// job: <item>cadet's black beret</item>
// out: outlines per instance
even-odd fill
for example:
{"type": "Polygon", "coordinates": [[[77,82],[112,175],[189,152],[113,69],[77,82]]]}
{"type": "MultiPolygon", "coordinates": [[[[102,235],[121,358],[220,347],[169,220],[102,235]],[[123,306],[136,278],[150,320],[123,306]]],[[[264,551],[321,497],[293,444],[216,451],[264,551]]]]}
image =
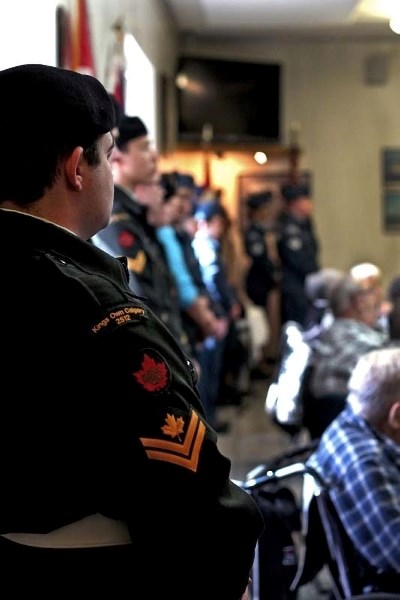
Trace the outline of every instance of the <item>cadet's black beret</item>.
{"type": "Polygon", "coordinates": [[[299,185],[293,184],[284,184],[281,188],[281,192],[283,199],[287,201],[287,202],[291,202],[303,197],[309,197],[309,188],[304,184],[299,185]]]}
{"type": "Polygon", "coordinates": [[[138,117],[125,116],[120,120],[119,127],[119,134],[116,140],[117,147],[121,149],[126,143],[136,138],[148,135],[148,131],[142,120],[138,117]]]}
{"type": "Polygon", "coordinates": [[[115,112],[108,94],[102,84],[94,77],[51,66],[38,64],[25,64],[0,71],[0,137],[5,140],[37,135],[44,141],[64,141],[73,145],[85,146],[94,142],[97,137],[110,131],[115,125],[115,112]]]}
{"type": "Polygon", "coordinates": [[[249,195],[247,199],[247,206],[251,209],[256,209],[261,207],[265,205],[271,201],[272,197],[272,193],[269,191],[264,191],[262,192],[254,193],[249,195]]]}

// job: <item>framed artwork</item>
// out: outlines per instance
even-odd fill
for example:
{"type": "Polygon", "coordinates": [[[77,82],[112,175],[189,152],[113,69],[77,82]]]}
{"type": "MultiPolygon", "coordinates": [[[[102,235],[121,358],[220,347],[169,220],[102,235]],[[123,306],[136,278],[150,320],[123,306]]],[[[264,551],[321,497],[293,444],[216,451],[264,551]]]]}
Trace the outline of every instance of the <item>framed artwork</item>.
{"type": "Polygon", "coordinates": [[[384,148],[382,151],[382,199],[383,227],[386,232],[400,231],[400,148],[384,148]]]}
{"type": "MultiPolygon", "coordinates": [[[[287,170],[273,173],[245,173],[238,176],[238,209],[239,229],[244,230],[247,225],[247,200],[250,194],[267,191],[272,192],[271,211],[271,220],[273,221],[279,213],[282,207],[282,200],[280,192],[281,186],[290,181],[290,174],[287,170]]],[[[307,185],[312,193],[312,174],[308,171],[300,171],[296,179],[298,183],[307,185]]]]}
{"type": "Polygon", "coordinates": [[[387,185],[391,183],[398,183],[400,186],[400,148],[387,148],[383,150],[383,176],[384,184],[387,185]]]}
{"type": "Polygon", "coordinates": [[[386,231],[400,231],[400,185],[398,189],[385,189],[383,196],[383,224],[386,231]]]}

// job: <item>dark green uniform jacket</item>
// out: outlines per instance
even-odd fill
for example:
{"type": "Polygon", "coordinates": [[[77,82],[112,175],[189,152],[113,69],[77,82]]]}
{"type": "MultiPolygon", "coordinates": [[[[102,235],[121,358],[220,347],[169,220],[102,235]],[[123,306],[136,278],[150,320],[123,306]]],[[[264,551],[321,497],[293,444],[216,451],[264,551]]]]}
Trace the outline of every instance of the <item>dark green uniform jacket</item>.
{"type": "MultiPolygon", "coordinates": [[[[250,496],[230,481],[230,461],[218,451],[215,432],[207,426],[193,379],[193,369],[177,342],[158,318],[131,292],[123,263],[61,228],[26,215],[0,210],[0,225],[2,382],[0,453],[1,468],[0,532],[47,532],[97,512],[126,522],[132,539],[132,568],[133,592],[145,584],[146,597],[152,600],[170,599],[238,600],[246,585],[256,543],[262,528],[260,513],[250,496]]],[[[145,597],[127,592],[129,598],[145,597]]]]}
{"type": "Polygon", "coordinates": [[[114,202],[110,224],[93,238],[93,242],[101,248],[116,257],[123,256],[127,257],[127,264],[130,275],[129,284],[134,293],[143,296],[150,307],[181,343],[186,342],[181,317],[178,294],[175,280],[168,267],[163,248],[157,239],[154,228],[147,223],[147,208],[137,203],[133,195],[120,186],[115,185],[114,192],[114,202]]]}

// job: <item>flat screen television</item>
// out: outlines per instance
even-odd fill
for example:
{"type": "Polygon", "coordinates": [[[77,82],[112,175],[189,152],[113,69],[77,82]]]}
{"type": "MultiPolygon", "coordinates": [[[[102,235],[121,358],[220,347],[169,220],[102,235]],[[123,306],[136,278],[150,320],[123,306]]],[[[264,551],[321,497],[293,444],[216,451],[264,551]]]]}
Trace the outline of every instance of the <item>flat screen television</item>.
{"type": "Polygon", "coordinates": [[[277,64],[269,64],[183,56],[178,61],[175,84],[177,103],[178,142],[205,142],[231,145],[245,143],[280,143],[281,139],[280,123],[281,93],[280,85],[281,79],[281,66],[277,64]]]}

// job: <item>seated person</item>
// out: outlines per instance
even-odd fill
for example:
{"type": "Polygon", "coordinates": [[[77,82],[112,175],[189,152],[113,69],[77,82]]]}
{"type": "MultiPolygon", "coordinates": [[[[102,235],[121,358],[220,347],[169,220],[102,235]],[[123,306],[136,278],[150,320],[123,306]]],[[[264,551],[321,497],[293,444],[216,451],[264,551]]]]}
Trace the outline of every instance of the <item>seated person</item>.
{"type": "Polygon", "coordinates": [[[349,381],[349,393],[345,410],[335,419],[324,433],[315,452],[308,460],[308,464],[318,471],[328,486],[331,499],[346,530],[355,547],[368,567],[370,591],[398,592],[400,588],[400,370],[400,348],[383,348],[366,353],[358,361],[349,381]]]}
{"type": "Polygon", "coordinates": [[[384,293],[382,269],[373,263],[366,262],[362,262],[353,265],[350,269],[349,273],[353,279],[362,286],[364,290],[373,292],[376,298],[376,302],[379,303],[379,309],[377,317],[377,321],[374,326],[376,329],[387,332],[388,328],[387,318],[389,309],[390,308],[389,304],[386,300],[385,302],[384,293]]]}
{"type": "Polygon", "coordinates": [[[305,279],[305,292],[310,302],[310,306],[307,313],[305,321],[305,328],[307,340],[311,341],[320,334],[320,332],[332,323],[333,319],[330,307],[330,293],[334,285],[344,274],[344,272],[334,268],[323,268],[318,271],[308,274],[305,279]]]}
{"type": "Polygon", "coordinates": [[[334,320],[331,326],[321,332],[313,344],[312,371],[309,378],[309,390],[311,394],[307,401],[313,405],[309,410],[309,418],[308,425],[312,439],[319,437],[325,429],[344,407],[347,393],[347,385],[351,372],[360,356],[371,350],[379,348],[386,344],[388,339],[386,334],[375,329],[375,325],[381,304],[372,290],[366,289],[350,276],[344,275],[333,287],[330,294],[330,303],[334,320]]]}

